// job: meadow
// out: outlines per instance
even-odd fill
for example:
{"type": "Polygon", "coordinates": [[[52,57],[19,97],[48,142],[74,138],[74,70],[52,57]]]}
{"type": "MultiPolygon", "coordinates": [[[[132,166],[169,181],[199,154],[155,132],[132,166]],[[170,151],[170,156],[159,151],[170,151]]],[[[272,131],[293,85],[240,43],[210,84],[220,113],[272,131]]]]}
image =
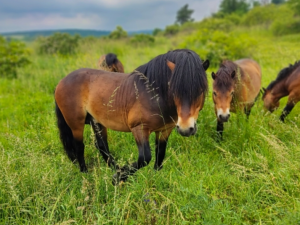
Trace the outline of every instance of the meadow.
{"type": "MultiPolygon", "coordinates": [[[[90,127],[86,125],[85,134],[85,157],[89,173],[81,173],[77,164],[72,164],[64,152],[59,139],[54,110],[54,90],[58,82],[70,72],[82,67],[97,68],[97,59],[103,54],[110,52],[117,54],[128,73],[158,55],[182,46],[182,41],[188,34],[184,32],[172,37],[157,36],[153,45],[133,45],[126,40],[117,40],[97,39],[81,43],[79,54],[70,57],[38,55],[34,51],[30,58],[32,64],[19,70],[17,79],[0,78],[0,224],[238,224],[300,224],[300,107],[296,105],[284,124],[278,120],[286,101],[282,98],[280,108],[272,114],[263,111],[263,103],[260,98],[252,110],[249,121],[240,113],[232,115],[225,128],[222,142],[216,141],[216,121],[211,94],[211,71],[217,72],[217,67],[213,65],[207,72],[210,90],[197,122],[198,130],[195,136],[185,138],[173,131],[168,143],[163,169],[157,172],[153,168],[154,160],[146,167],[140,170],[125,183],[118,186],[112,186],[112,176],[115,172],[108,168],[94,145],[94,137],[90,127]]],[[[299,59],[300,48],[299,43],[300,35],[296,34],[277,37],[262,29],[252,28],[237,31],[246,33],[257,42],[251,56],[262,66],[262,83],[265,88],[277,75],[280,70],[299,59]]],[[[138,155],[137,148],[131,133],[122,133],[109,130],[108,142],[112,153],[120,165],[133,162],[138,155]]],[[[151,146],[154,151],[154,135],[151,135],[151,146]]],[[[34,43],[29,46],[34,49],[34,43]]]]}

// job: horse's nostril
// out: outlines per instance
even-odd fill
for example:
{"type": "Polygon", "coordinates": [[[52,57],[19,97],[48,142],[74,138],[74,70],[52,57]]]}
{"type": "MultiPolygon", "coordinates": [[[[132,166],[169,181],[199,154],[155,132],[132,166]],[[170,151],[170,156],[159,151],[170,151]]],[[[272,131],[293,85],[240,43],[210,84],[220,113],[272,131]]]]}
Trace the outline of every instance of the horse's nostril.
{"type": "Polygon", "coordinates": [[[176,128],[179,129],[179,127],[180,126],[176,125],[176,128]]]}
{"type": "Polygon", "coordinates": [[[190,127],[189,129],[190,133],[194,132],[194,127],[190,127]]]}

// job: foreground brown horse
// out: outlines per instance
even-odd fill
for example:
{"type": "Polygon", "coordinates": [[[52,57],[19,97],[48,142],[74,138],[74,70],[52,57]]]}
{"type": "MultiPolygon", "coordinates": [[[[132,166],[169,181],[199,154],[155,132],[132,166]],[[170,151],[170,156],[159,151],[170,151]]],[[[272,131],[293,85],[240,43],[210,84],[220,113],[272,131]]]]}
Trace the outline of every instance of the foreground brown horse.
{"type": "Polygon", "coordinates": [[[124,73],[124,69],[123,65],[118,59],[116,55],[112,53],[107,53],[109,54],[103,55],[101,56],[98,62],[98,66],[100,70],[110,71],[111,72],[115,72],[124,73]]]}
{"type": "Polygon", "coordinates": [[[222,138],[223,128],[223,123],[228,121],[230,116],[230,112],[235,112],[238,110],[243,110],[247,116],[248,119],[252,107],[260,91],[261,83],[261,71],[260,67],[256,61],[249,59],[241,59],[236,61],[232,61],[226,60],[222,62],[219,69],[216,74],[212,71],[213,85],[213,99],[215,106],[215,113],[217,117],[217,131],[222,138]]]}
{"type": "Polygon", "coordinates": [[[205,71],[209,65],[208,61],[202,62],[198,55],[190,50],[176,50],[158,56],[146,64],[142,65],[130,74],[114,73],[92,69],[81,69],[74,71],[60,81],[55,90],[56,112],[61,141],[68,156],[73,161],[78,160],[81,172],[87,171],[84,158],[83,130],[85,124],[91,124],[96,136],[96,145],[108,166],[116,166],[115,162],[109,151],[107,140],[107,128],[118,131],[133,133],[139,152],[138,160],[130,166],[123,166],[114,177],[116,181],[125,181],[129,175],[148,164],[151,159],[151,151],[149,143],[149,136],[151,132],[156,132],[156,159],[154,169],[161,169],[164,157],[168,139],[172,130],[176,125],[178,133],[185,137],[196,133],[196,122],[199,112],[203,106],[206,92],[208,88],[206,75],[205,71]]]}
{"type": "Polygon", "coordinates": [[[270,83],[267,89],[263,88],[264,93],[262,98],[264,102],[264,107],[271,112],[272,112],[279,107],[279,100],[283,97],[288,96],[288,100],[286,105],[280,117],[280,121],[284,121],[285,117],[289,114],[296,104],[300,99],[300,60],[293,65],[288,66],[280,71],[276,79],[270,83]]]}

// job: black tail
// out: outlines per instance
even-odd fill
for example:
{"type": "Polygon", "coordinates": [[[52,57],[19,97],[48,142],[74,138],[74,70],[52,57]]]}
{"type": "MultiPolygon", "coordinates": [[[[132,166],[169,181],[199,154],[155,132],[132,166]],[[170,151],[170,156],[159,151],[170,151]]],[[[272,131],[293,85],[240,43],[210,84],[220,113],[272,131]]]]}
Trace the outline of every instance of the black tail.
{"type": "Polygon", "coordinates": [[[108,53],[106,56],[105,61],[106,59],[106,64],[109,66],[111,66],[116,63],[118,62],[117,56],[116,55],[112,53],[108,53]]]}
{"type": "Polygon", "coordinates": [[[59,129],[60,137],[60,139],[64,147],[65,151],[69,158],[72,162],[76,160],[76,151],[75,151],[73,142],[74,140],[72,132],[70,128],[67,124],[56,102],[55,103],[55,108],[57,120],[57,124],[59,129]]]}

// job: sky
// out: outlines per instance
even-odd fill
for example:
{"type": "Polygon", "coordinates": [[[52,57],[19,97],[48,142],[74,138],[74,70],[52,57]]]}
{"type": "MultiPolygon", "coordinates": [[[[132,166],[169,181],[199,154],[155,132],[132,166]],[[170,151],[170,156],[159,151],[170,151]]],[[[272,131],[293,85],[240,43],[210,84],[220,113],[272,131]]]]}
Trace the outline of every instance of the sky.
{"type": "Polygon", "coordinates": [[[0,0],[0,33],[20,31],[43,30],[68,29],[83,29],[104,30],[109,31],[114,30],[117,25],[121,26],[127,31],[150,30],[157,28],[165,29],[165,26],[175,23],[176,18],[176,14],[179,9],[187,3],[190,9],[195,10],[191,17],[198,21],[209,16],[213,13],[218,11],[221,0],[52,0],[48,1],[38,0],[0,0]]]}

